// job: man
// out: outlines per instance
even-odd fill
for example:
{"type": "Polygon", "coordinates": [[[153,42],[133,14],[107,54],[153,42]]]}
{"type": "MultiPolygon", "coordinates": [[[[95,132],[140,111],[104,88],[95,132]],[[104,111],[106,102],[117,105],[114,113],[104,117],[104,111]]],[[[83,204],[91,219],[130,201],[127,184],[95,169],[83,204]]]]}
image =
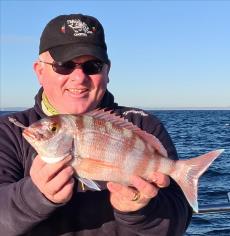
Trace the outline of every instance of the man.
{"type": "MultiPolygon", "coordinates": [[[[41,160],[32,147],[22,137],[22,130],[9,122],[7,116],[1,117],[0,132],[0,235],[99,235],[122,235],[126,236],[143,235],[183,235],[191,218],[191,210],[182,192],[175,182],[168,177],[160,173],[153,173],[151,181],[147,181],[137,176],[133,176],[132,180],[133,188],[115,183],[99,184],[103,187],[103,191],[94,191],[82,187],[74,177],[74,172],[69,163],[71,156],[55,164],[48,164],[41,160]]],[[[10,115],[26,126],[46,116],[57,114],[81,114],[99,108],[104,108],[124,117],[142,129],[158,137],[166,149],[170,158],[178,159],[175,148],[167,132],[160,121],[155,117],[137,109],[120,106],[114,102],[114,97],[107,89],[108,77],[110,66],[110,61],[108,57],[103,28],[99,21],[93,17],[79,14],[58,16],[49,22],[42,33],[40,41],[39,58],[34,64],[34,70],[42,87],[35,98],[35,104],[33,108],[10,115]]]]}

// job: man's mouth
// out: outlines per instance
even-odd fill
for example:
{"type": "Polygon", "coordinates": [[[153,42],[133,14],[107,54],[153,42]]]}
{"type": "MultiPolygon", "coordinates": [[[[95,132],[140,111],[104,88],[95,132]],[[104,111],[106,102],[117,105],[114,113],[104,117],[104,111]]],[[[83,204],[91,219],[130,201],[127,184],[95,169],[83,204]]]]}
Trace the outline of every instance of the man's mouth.
{"type": "Polygon", "coordinates": [[[77,89],[79,88],[69,88],[68,90],[70,93],[78,95],[78,94],[82,94],[89,91],[88,90],[87,88],[77,89]]]}

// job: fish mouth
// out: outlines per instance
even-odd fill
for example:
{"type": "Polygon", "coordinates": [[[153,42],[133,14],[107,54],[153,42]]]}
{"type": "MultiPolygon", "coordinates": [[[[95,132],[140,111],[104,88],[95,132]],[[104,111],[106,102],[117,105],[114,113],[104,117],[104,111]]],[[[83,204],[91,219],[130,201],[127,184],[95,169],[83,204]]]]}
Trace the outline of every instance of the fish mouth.
{"type": "Polygon", "coordinates": [[[29,129],[25,129],[23,132],[23,136],[29,141],[36,141],[34,140],[38,139],[38,135],[36,135],[28,130],[29,129]]]}

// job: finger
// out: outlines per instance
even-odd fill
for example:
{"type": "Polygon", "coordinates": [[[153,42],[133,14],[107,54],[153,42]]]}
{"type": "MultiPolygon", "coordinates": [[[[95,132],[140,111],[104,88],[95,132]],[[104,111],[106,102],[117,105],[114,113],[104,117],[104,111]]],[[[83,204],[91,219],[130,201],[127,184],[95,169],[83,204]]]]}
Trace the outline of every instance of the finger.
{"type": "Polygon", "coordinates": [[[53,195],[60,191],[67,182],[72,178],[74,171],[72,167],[73,166],[68,166],[63,169],[52,179],[45,185],[46,190],[49,194],[53,195]]]}
{"type": "Polygon", "coordinates": [[[75,184],[74,178],[71,178],[63,187],[63,188],[52,197],[53,200],[52,201],[56,203],[63,203],[67,202],[71,199],[73,192],[74,182],[75,184]]]}
{"type": "Polygon", "coordinates": [[[143,197],[148,199],[151,198],[155,197],[158,193],[158,187],[157,187],[145,180],[138,176],[132,176],[131,178],[131,182],[136,189],[140,192],[143,197]]]}
{"type": "Polygon", "coordinates": [[[69,156],[64,159],[56,163],[49,163],[43,166],[42,170],[41,168],[40,177],[44,180],[42,181],[47,182],[49,181],[53,178],[68,164],[72,158],[73,157],[69,156]]]}
{"type": "Polygon", "coordinates": [[[170,180],[169,176],[166,175],[159,172],[155,172],[155,174],[154,172],[150,179],[160,188],[168,187],[170,184],[170,180]]]}
{"type": "Polygon", "coordinates": [[[45,162],[41,159],[39,155],[37,155],[34,159],[31,166],[30,170],[30,174],[31,178],[35,181],[37,178],[40,179],[39,174],[44,167],[45,165],[46,167],[46,162],[45,162]]]}
{"type": "Polygon", "coordinates": [[[34,171],[35,169],[38,170],[42,169],[46,164],[40,157],[38,154],[34,159],[31,167],[31,171],[34,171]]]}
{"type": "Polygon", "coordinates": [[[45,178],[46,174],[46,172],[49,172],[46,170],[41,170],[44,168],[50,168],[48,167],[54,168],[51,166],[60,165],[60,166],[64,165],[62,164],[67,162],[67,163],[73,158],[70,156],[67,157],[61,161],[57,163],[52,164],[48,164],[44,161],[43,161],[39,155],[37,155],[34,160],[31,167],[30,171],[30,175],[39,173],[40,170],[44,171],[45,173],[43,173],[42,174],[45,178]],[[45,174],[45,175],[43,175],[44,174],[45,174]]]}
{"type": "Polygon", "coordinates": [[[108,182],[107,185],[108,188],[110,192],[116,195],[116,198],[119,198],[123,200],[128,200],[128,201],[132,200],[136,191],[136,190],[130,187],[126,186],[116,183],[112,182],[108,182]]]}

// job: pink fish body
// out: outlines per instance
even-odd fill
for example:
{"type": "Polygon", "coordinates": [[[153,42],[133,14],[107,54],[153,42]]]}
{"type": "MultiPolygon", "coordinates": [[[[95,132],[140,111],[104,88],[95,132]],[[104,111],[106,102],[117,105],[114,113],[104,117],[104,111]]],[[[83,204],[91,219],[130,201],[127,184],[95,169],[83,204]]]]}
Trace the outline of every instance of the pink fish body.
{"type": "Polygon", "coordinates": [[[81,181],[93,188],[97,188],[97,185],[93,186],[94,180],[111,181],[130,185],[130,176],[137,175],[149,181],[153,172],[160,172],[170,176],[176,181],[181,188],[194,211],[198,212],[197,193],[197,187],[198,179],[217,157],[221,154],[223,150],[219,150],[213,151],[199,157],[186,160],[180,160],[176,161],[172,160],[167,157],[167,152],[158,139],[135,126],[131,123],[108,112],[97,110],[86,114],[77,116],[69,115],[59,115],[42,119],[28,127],[23,131],[23,135],[26,139],[35,149],[44,161],[51,163],[59,161],[71,154],[73,157],[72,165],[76,171],[77,175],[81,181]]]}

